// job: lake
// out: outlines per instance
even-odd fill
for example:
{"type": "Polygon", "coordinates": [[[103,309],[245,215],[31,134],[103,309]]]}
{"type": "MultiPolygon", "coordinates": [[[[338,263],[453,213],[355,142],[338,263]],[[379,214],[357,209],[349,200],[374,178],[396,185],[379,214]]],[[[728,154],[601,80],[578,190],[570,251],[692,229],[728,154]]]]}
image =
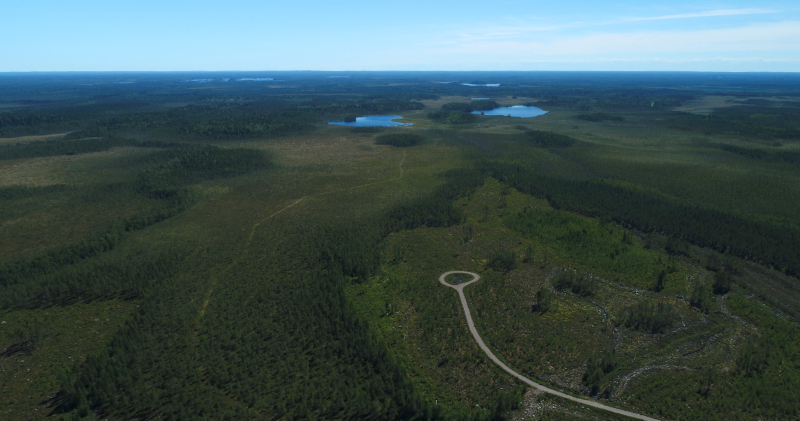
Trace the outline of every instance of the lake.
{"type": "Polygon", "coordinates": [[[501,85],[499,84],[478,84],[466,83],[462,83],[460,84],[465,86],[480,87],[498,87],[501,85]]]}
{"type": "Polygon", "coordinates": [[[397,119],[402,119],[402,117],[398,115],[375,115],[371,116],[357,117],[355,122],[346,122],[342,121],[334,122],[329,122],[330,125],[337,125],[353,127],[370,127],[379,126],[384,127],[407,126],[414,124],[412,123],[403,123],[391,121],[397,119]]]}
{"type": "Polygon", "coordinates": [[[548,112],[536,107],[517,105],[519,106],[501,107],[490,110],[477,111],[473,111],[472,114],[479,114],[499,116],[505,116],[525,118],[534,117],[545,114],[548,112]]]}

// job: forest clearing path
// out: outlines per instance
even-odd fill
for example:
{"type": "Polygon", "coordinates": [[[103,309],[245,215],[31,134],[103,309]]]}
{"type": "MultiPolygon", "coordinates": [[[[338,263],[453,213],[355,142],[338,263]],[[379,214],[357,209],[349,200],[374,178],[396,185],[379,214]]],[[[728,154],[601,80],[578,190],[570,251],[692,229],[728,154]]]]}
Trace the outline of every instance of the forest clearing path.
{"type": "Polygon", "coordinates": [[[653,418],[608,406],[602,404],[594,401],[578,398],[544,386],[529,379],[514,371],[497,358],[486,345],[477,331],[475,327],[467,301],[463,292],[463,288],[479,280],[480,276],[475,273],[464,271],[448,271],[441,275],[439,279],[440,283],[446,286],[454,289],[458,292],[469,328],[472,334],[479,346],[493,362],[499,366],[505,371],[527,384],[541,391],[575,402],[592,407],[632,418],[649,421],[658,421],[653,418]],[[466,282],[455,285],[450,284],[446,281],[446,277],[451,274],[465,274],[473,276],[471,281],[466,282]]]}
{"type": "MultiPolygon", "coordinates": [[[[407,155],[404,149],[403,154],[398,166],[400,172],[398,177],[340,189],[304,196],[295,200],[290,204],[280,209],[254,224],[250,231],[241,253],[240,256],[233,260],[222,272],[225,273],[235,266],[248,252],[257,228],[261,225],[284,211],[297,205],[306,199],[354,189],[387,182],[396,181],[402,179],[404,175],[403,165],[406,159],[407,155]]],[[[199,311],[199,318],[203,317],[210,301],[211,295],[218,282],[219,276],[215,276],[211,280],[209,289],[204,296],[204,300],[199,311]]]]}
{"type": "Polygon", "coordinates": [[[249,235],[243,251],[243,254],[247,252],[256,230],[260,225],[276,216],[286,210],[298,204],[308,198],[326,195],[368,186],[378,184],[399,180],[403,178],[404,174],[403,165],[407,155],[405,150],[403,150],[403,155],[398,165],[400,175],[395,178],[368,183],[366,184],[349,187],[308,195],[295,200],[294,202],[270,215],[258,222],[253,226],[249,235]]]}

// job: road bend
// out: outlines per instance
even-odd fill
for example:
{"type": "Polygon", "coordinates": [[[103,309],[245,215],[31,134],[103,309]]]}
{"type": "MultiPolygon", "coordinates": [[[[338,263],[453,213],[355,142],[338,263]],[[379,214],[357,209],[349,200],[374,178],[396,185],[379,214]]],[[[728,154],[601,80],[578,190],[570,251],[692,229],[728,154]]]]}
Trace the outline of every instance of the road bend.
{"type": "Polygon", "coordinates": [[[475,273],[463,271],[450,271],[441,275],[439,279],[440,283],[457,291],[459,295],[469,328],[472,334],[479,346],[492,361],[504,370],[521,381],[539,390],[571,401],[595,408],[636,419],[651,421],[659,421],[653,418],[612,407],[594,401],[578,398],[547,387],[531,380],[523,376],[510,368],[493,354],[484,342],[475,327],[468,304],[463,291],[465,287],[479,280],[480,276],[475,273]],[[463,274],[470,275],[474,278],[467,282],[461,283],[454,285],[447,282],[446,277],[451,274],[463,274]]]}

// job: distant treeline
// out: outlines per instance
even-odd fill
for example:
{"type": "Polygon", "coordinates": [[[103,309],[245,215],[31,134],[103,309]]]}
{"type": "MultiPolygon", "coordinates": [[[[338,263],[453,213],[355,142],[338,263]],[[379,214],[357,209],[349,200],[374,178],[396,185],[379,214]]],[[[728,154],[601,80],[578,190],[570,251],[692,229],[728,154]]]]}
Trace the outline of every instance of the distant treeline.
{"type": "Polygon", "coordinates": [[[491,100],[474,100],[468,103],[463,102],[459,102],[449,103],[442,105],[441,109],[447,111],[457,111],[469,113],[473,111],[477,111],[490,110],[501,106],[495,101],[491,100]]]}
{"type": "Polygon", "coordinates": [[[526,137],[534,146],[544,148],[564,148],[572,146],[577,142],[577,139],[556,133],[547,131],[530,130],[525,132],[526,137]]]}
{"type": "Polygon", "coordinates": [[[36,186],[14,185],[6,187],[0,187],[0,199],[9,200],[33,197],[50,193],[64,191],[68,186],[61,184],[56,185],[42,186],[36,186]]]}
{"type": "Polygon", "coordinates": [[[277,98],[228,102],[213,101],[209,102],[196,101],[191,105],[156,111],[143,111],[136,107],[109,107],[114,110],[105,111],[96,107],[72,107],[25,110],[0,114],[0,136],[16,136],[51,132],[55,130],[75,130],[67,139],[122,136],[133,134],[194,140],[223,140],[281,136],[311,131],[327,117],[357,114],[377,114],[424,109],[424,104],[401,97],[367,96],[313,96],[304,100],[277,98]]]}
{"type": "Polygon", "coordinates": [[[40,141],[16,145],[0,145],[0,160],[62,155],[72,155],[93,152],[103,151],[116,146],[122,146],[131,143],[121,139],[99,138],[97,139],[67,140],[58,140],[40,141]]]}
{"type": "Polygon", "coordinates": [[[398,147],[406,147],[418,145],[424,142],[424,137],[420,135],[411,133],[392,133],[376,136],[375,143],[381,145],[390,145],[398,147]]]}
{"type": "Polygon", "coordinates": [[[624,121],[624,118],[620,116],[616,116],[605,113],[599,112],[597,113],[579,114],[574,118],[581,120],[594,122],[611,121],[620,122],[624,121]]]}
{"type": "Polygon", "coordinates": [[[64,155],[73,155],[104,151],[114,147],[127,146],[161,148],[168,148],[182,145],[180,143],[156,141],[141,141],[110,136],[101,138],[82,138],[72,133],[59,140],[36,141],[22,144],[6,145],[0,145],[0,160],[11,159],[18,159],[64,155]]]}
{"type": "Polygon", "coordinates": [[[793,228],[776,225],[727,212],[703,207],[673,199],[652,192],[625,187],[599,180],[571,180],[542,175],[523,165],[498,161],[483,163],[488,173],[523,192],[546,197],[554,207],[614,221],[626,226],[647,232],[657,231],[706,247],[725,252],[773,266],[793,276],[800,276],[800,232],[793,228]]]}
{"type": "Polygon", "coordinates": [[[771,151],[759,148],[751,148],[727,144],[717,144],[716,146],[725,151],[748,157],[754,159],[772,162],[785,162],[796,165],[800,163],[800,151],[771,151]]]}
{"type": "Polygon", "coordinates": [[[61,115],[54,115],[50,113],[20,113],[0,112],[0,136],[4,137],[28,135],[29,134],[39,134],[40,132],[55,131],[61,130],[70,125],[76,124],[76,120],[70,117],[61,115]]]}
{"type": "Polygon", "coordinates": [[[439,123],[448,124],[466,124],[478,122],[478,115],[472,114],[468,112],[442,110],[439,110],[428,113],[427,117],[439,123]]]}
{"type": "Polygon", "coordinates": [[[478,121],[478,116],[472,113],[473,111],[488,110],[500,107],[497,102],[490,100],[476,100],[469,103],[449,103],[442,105],[441,109],[431,112],[427,116],[434,121],[445,124],[468,124],[478,121]]]}
{"type": "Polygon", "coordinates": [[[680,130],[691,131],[709,135],[739,136],[767,140],[800,140],[800,107],[760,107],[739,106],[715,109],[710,115],[699,115],[687,113],[674,113],[674,117],[668,119],[664,122],[668,127],[680,130]]]}
{"type": "Polygon", "coordinates": [[[559,107],[583,111],[590,111],[596,109],[614,109],[618,110],[647,108],[652,109],[667,109],[679,106],[684,102],[694,98],[694,95],[678,94],[671,90],[636,90],[614,89],[610,90],[585,88],[587,89],[557,90],[536,90],[519,94],[523,96],[540,99],[540,101],[529,105],[540,107],[544,106],[559,107]]]}

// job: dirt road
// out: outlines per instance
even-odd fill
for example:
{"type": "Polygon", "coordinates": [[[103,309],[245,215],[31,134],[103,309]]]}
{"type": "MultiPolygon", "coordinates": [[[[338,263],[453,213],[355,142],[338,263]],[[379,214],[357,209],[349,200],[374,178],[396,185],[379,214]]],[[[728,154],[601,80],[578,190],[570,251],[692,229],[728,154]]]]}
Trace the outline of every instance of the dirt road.
{"type": "Polygon", "coordinates": [[[496,357],[486,345],[476,330],[463,290],[467,286],[479,280],[480,276],[475,273],[463,271],[450,271],[441,275],[439,279],[440,283],[454,289],[458,292],[470,331],[480,347],[493,362],[499,366],[505,371],[527,384],[546,393],[552,394],[568,400],[592,407],[618,414],[637,419],[649,421],[659,421],[653,418],[608,406],[594,401],[578,398],[549,388],[531,380],[514,371],[496,357]],[[470,275],[474,278],[467,282],[460,283],[455,285],[450,284],[445,280],[448,275],[457,273],[470,275]]]}

